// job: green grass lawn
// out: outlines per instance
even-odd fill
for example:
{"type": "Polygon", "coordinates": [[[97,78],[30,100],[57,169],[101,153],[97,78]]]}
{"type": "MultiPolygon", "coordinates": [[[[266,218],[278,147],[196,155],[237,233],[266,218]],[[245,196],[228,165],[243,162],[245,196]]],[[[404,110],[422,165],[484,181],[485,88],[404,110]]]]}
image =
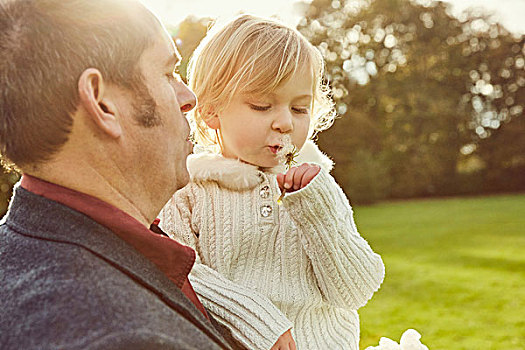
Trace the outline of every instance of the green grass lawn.
{"type": "Polygon", "coordinates": [[[506,195],[500,196],[421,200],[380,204],[372,206],[354,208],[356,221],[361,233],[370,243],[376,252],[380,253],[386,266],[386,276],[382,287],[365,307],[359,310],[361,317],[361,349],[378,344],[380,337],[385,336],[398,341],[404,330],[414,328],[422,334],[422,341],[432,350],[504,350],[525,349],[525,195],[506,195]]]}

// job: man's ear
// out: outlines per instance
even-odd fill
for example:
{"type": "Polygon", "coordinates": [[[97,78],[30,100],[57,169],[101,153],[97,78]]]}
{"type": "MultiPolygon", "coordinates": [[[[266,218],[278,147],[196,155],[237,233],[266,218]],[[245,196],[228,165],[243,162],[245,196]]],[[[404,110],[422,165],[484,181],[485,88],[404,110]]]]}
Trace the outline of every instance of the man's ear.
{"type": "Polygon", "coordinates": [[[78,81],[78,89],[81,105],[86,110],[87,114],[101,131],[114,138],[120,137],[122,133],[122,129],[119,120],[117,110],[114,103],[106,93],[104,80],[100,71],[94,68],[87,68],[81,75],[78,81]]]}

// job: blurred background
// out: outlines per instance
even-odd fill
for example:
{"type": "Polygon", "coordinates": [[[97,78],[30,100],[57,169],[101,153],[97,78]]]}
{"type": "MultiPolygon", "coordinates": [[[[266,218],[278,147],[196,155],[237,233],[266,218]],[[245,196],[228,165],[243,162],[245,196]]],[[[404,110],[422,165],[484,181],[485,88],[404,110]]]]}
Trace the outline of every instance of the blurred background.
{"type": "MultiPolygon", "coordinates": [[[[397,340],[406,328],[417,328],[430,349],[525,349],[525,323],[522,313],[525,308],[525,119],[525,0],[454,0],[446,1],[418,0],[334,0],[292,1],[275,0],[234,2],[205,0],[182,1],[146,0],[146,4],[159,14],[168,27],[184,59],[181,70],[184,76],[187,61],[214,19],[244,12],[265,16],[274,16],[299,29],[324,55],[327,67],[326,78],[330,83],[339,116],[332,128],[318,135],[318,144],[336,161],[334,176],[350,198],[361,233],[384,258],[388,275],[381,289],[360,313],[362,317],[362,348],[377,344],[381,335],[397,340]]],[[[0,179],[0,214],[5,213],[13,184],[20,178],[17,173],[3,173],[0,179]]]]}

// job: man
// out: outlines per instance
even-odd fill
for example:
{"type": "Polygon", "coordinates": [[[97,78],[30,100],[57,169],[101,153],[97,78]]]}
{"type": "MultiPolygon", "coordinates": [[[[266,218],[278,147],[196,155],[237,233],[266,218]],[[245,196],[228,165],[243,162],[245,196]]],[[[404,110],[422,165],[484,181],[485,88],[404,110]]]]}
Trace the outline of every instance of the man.
{"type": "Polygon", "coordinates": [[[175,73],[179,56],[171,40],[157,19],[138,2],[122,0],[0,0],[0,147],[3,158],[22,171],[23,177],[11,201],[9,211],[0,230],[0,349],[217,349],[230,347],[196,296],[187,277],[195,258],[194,251],[148,229],[165,202],[189,180],[184,161],[191,150],[188,125],[184,113],[195,107],[195,97],[175,73]]]}

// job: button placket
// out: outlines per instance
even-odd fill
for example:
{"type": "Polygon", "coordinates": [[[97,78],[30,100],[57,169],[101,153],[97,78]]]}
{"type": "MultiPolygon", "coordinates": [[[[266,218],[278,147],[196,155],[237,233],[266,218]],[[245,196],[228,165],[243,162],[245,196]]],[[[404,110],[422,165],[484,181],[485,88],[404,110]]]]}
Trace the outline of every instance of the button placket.
{"type": "Polygon", "coordinates": [[[259,173],[259,175],[263,181],[260,185],[259,190],[259,195],[261,199],[260,204],[259,210],[259,214],[262,219],[268,220],[272,220],[273,215],[274,211],[272,200],[272,195],[271,197],[272,192],[270,186],[268,182],[268,178],[263,173],[259,173]]]}
{"type": "Polygon", "coordinates": [[[259,192],[261,198],[263,199],[267,199],[270,195],[270,189],[268,185],[263,185],[265,186],[262,186],[259,192]]]}
{"type": "Polygon", "coordinates": [[[260,213],[262,217],[267,218],[272,214],[273,209],[271,205],[266,204],[266,205],[261,206],[260,211],[260,213]]]}

